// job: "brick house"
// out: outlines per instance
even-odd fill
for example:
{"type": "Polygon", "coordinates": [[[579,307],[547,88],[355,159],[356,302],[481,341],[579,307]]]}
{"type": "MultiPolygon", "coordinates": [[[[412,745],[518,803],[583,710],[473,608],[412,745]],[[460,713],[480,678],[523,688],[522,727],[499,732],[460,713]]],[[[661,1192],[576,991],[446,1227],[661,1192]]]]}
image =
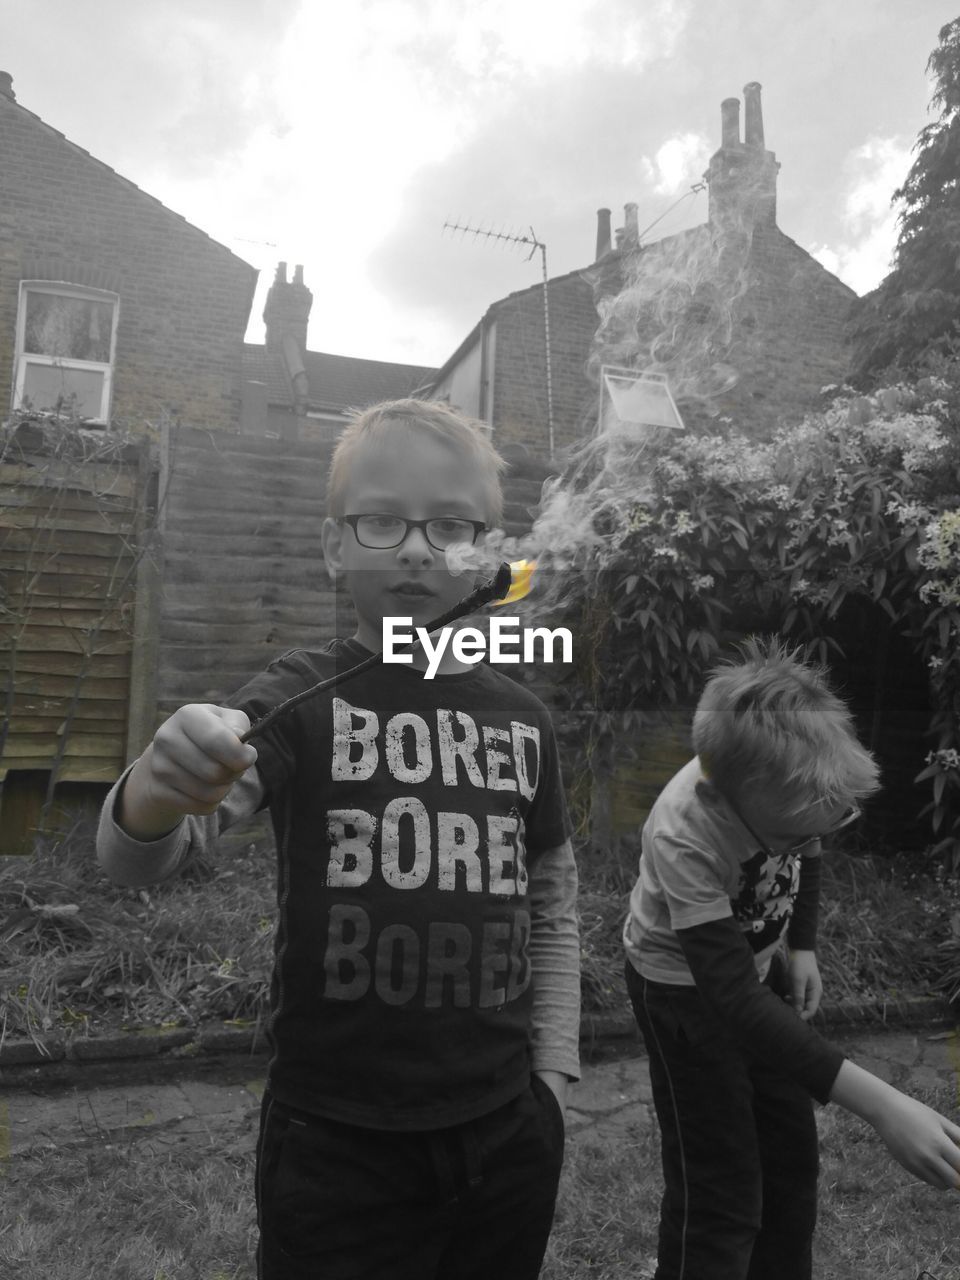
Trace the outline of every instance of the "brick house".
{"type": "MultiPolygon", "coordinates": [[[[708,222],[653,243],[640,242],[636,204],[626,204],[624,225],[611,237],[610,210],[599,210],[595,260],[585,267],[548,281],[553,437],[558,449],[595,429],[598,415],[599,367],[604,364],[666,372],[688,426],[720,413],[741,428],[762,436],[779,420],[799,417],[826,383],[841,381],[847,369],[842,327],[855,294],[784,233],[776,224],[777,159],[765,148],[759,84],[745,86],[745,130],[740,138],[740,99],[726,98],[721,107],[722,138],[703,178],[709,192],[708,222]]],[[[544,289],[538,284],[496,301],[441,368],[430,390],[490,423],[498,446],[519,446],[542,455],[548,453],[544,289]]]]}
{"type": "Polygon", "coordinates": [[[32,828],[53,778],[59,797],[97,797],[149,740],[160,716],[192,697],[223,696],[282,649],[328,635],[337,603],[322,567],[318,535],[329,450],[349,408],[409,393],[435,370],[306,351],[306,329],[311,297],[298,270],[289,285],[282,265],[267,301],[265,345],[243,343],[258,274],[255,269],[18,103],[9,73],[0,73],[0,421],[33,413],[35,422],[4,430],[0,443],[0,689],[0,852],[9,850],[32,828]],[[145,521],[163,525],[146,556],[136,554],[145,521]],[[81,423],[66,456],[64,410],[81,423]],[[140,444],[122,445],[123,427],[142,438],[140,444]]]}

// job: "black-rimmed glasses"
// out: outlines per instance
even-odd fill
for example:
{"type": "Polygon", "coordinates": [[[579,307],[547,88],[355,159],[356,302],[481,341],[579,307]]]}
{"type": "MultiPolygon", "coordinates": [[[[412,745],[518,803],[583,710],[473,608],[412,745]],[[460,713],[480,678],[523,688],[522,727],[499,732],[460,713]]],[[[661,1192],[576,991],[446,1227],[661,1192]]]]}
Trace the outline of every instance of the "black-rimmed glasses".
{"type": "MultiPolygon", "coordinates": [[[[831,837],[855,823],[862,815],[862,809],[858,804],[852,803],[837,822],[827,830],[803,837],[787,846],[782,852],[789,854],[798,852],[814,842],[831,837]]],[[[730,796],[724,794],[724,800],[741,823],[767,854],[772,854],[769,845],[759,835],[747,820],[730,796]]]]}
{"type": "Polygon", "coordinates": [[[368,549],[389,549],[401,546],[413,528],[422,530],[430,546],[437,550],[444,550],[455,544],[474,544],[477,538],[487,527],[485,522],[459,517],[438,517],[416,520],[389,513],[355,514],[341,516],[341,521],[351,527],[359,544],[368,549]]]}

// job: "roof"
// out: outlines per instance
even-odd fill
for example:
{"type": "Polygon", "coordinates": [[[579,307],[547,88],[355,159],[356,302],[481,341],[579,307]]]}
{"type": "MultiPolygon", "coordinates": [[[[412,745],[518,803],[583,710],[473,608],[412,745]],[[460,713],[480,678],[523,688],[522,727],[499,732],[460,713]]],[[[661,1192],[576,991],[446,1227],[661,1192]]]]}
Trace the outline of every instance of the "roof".
{"type": "Polygon", "coordinates": [[[62,142],[65,146],[156,206],[171,218],[176,220],[192,233],[202,237],[218,250],[234,259],[236,263],[246,268],[254,276],[254,286],[258,270],[226,246],[148,193],[108,165],[68,138],[60,131],[54,128],[35,113],[26,108],[14,97],[0,94],[0,107],[7,104],[21,113],[49,134],[62,142]]]}
{"type": "MultiPolygon", "coordinates": [[[[384,400],[407,397],[433,380],[438,370],[431,367],[373,360],[319,352],[305,351],[303,361],[309,384],[309,405],[311,410],[341,413],[353,408],[363,408],[384,400]]],[[[264,345],[244,343],[242,360],[243,379],[266,382],[268,403],[292,407],[295,400],[282,353],[268,351],[264,345]]]]}

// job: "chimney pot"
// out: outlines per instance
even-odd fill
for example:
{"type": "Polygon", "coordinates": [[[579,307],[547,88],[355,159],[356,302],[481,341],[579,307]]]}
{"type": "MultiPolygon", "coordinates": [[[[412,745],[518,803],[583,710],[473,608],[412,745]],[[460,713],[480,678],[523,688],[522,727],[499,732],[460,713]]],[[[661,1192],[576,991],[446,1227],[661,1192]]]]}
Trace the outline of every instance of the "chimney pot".
{"type": "Polygon", "coordinates": [[[763,150],[765,146],[761,101],[761,85],[757,82],[749,82],[743,88],[745,111],[745,145],[763,150]]]}
{"type": "Polygon", "coordinates": [[[740,100],[736,98],[725,98],[721,104],[721,116],[722,130],[721,147],[725,149],[740,147],[740,100]]]}
{"type": "Polygon", "coordinates": [[[597,235],[595,260],[599,260],[611,251],[611,210],[607,208],[599,208],[597,212],[597,235]]]}
{"type": "Polygon", "coordinates": [[[0,71],[0,95],[5,97],[12,101],[16,101],[16,95],[13,89],[13,82],[11,73],[0,71]]]}
{"type": "Polygon", "coordinates": [[[636,202],[627,202],[624,207],[624,233],[623,242],[625,247],[632,247],[637,245],[639,240],[638,211],[638,206],[636,202]]]}

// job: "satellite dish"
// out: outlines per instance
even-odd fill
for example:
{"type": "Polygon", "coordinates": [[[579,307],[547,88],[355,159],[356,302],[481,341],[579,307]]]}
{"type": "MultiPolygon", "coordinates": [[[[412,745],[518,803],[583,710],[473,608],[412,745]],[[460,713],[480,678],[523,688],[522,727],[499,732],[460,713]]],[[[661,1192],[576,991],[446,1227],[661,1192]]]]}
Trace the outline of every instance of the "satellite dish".
{"type": "Polygon", "coordinates": [[[638,438],[657,428],[684,430],[685,425],[672,397],[666,375],[605,365],[601,367],[600,408],[598,429],[601,434],[622,435],[638,438]]]}

